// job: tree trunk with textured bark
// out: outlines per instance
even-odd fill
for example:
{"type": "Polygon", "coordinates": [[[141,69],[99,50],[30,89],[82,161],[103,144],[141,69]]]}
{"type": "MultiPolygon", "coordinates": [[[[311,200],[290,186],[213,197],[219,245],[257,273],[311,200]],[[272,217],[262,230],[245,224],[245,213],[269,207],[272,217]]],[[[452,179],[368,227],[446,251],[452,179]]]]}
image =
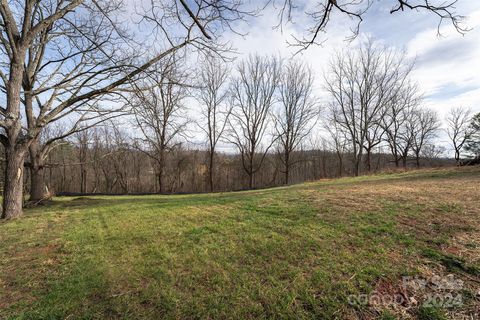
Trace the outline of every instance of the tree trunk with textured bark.
{"type": "Polygon", "coordinates": [[[3,192],[3,205],[1,218],[8,219],[18,217],[22,215],[23,196],[23,179],[25,154],[28,147],[27,141],[19,141],[23,124],[18,119],[20,116],[21,93],[24,65],[25,49],[21,48],[13,58],[10,69],[10,74],[6,91],[6,112],[7,126],[5,129],[5,138],[3,142],[5,149],[5,158],[6,162],[5,175],[5,180],[3,192]]]}
{"type": "Polygon", "coordinates": [[[2,219],[9,219],[18,217],[22,215],[23,197],[23,184],[24,166],[25,150],[13,146],[6,148],[6,159],[5,180],[3,196],[3,204],[2,219]]]}
{"type": "Polygon", "coordinates": [[[36,202],[44,200],[48,197],[48,193],[44,177],[44,160],[41,153],[39,142],[36,140],[31,143],[29,150],[30,154],[30,194],[29,201],[36,202]]]}

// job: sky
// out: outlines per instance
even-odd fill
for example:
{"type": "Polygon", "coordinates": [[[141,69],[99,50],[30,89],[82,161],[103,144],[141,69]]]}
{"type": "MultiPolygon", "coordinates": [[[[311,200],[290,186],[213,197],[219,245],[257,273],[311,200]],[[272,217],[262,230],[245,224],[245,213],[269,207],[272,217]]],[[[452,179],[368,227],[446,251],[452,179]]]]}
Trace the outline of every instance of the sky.
{"type": "MultiPolygon", "coordinates": [[[[456,6],[456,12],[467,17],[466,24],[471,30],[464,35],[459,34],[448,21],[443,22],[440,37],[437,33],[438,18],[432,14],[408,10],[392,14],[388,13],[395,2],[389,0],[375,1],[371,9],[364,17],[357,40],[368,37],[392,47],[405,50],[408,56],[416,61],[412,77],[417,82],[424,95],[424,105],[437,111],[442,121],[451,107],[458,106],[469,108],[474,112],[480,112],[480,0],[459,0],[456,6]]],[[[231,34],[224,35],[237,50],[240,57],[253,53],[268,54],[279,54],[285,58],[291,57],[298,49],[288,45],[287,42],[292,40],[292,35],[300,36],[305,29],[305,17],[301,8],[295,13],[294,22],[284,26],[282,31],[273,28],[278,22],[277,12],[271,5],[261,13],[261,15],[250,20],[248,25],[239,26],[241,32],[249,34],[242,36],[231,34]]],[[[317,75],[316,80],[317,93],[321,97],[326,95],[323,89],[323,75],[333,52],[356,45],[355,41],[345,40],[351,35],[350,28],[355,24],[347,16],[334,15],[322,39],[327,40],[320,46],[312,46],[302,53],[297,54],[298,58],[305,60],[312,68],[317,75]]],[[[439,136],[440,144],[447,145],[447,135],[442,132],[439,136]]],[[[316,0],[307,0],[306,7],[312,5],[316,0]]]]}
{"type": "MultiPolygon", "coordinates": [[[[351,28],[356,27],[356,21],[349,19],[346,15],[338,13],[333,14],[324,34],[320,34],[320,40],[325,40],[322,45],[313,45],[298,54],[298,48],[287,45],[295,36],[300,39],[308,27],[309,19],[305,12],[314,7],[320,0],[300,0],[292,1],[299,6],[293,13],[293,22],[281,26],[281,30],[274,27],[279,25],[278,9],[272,3],[280,4],[284,0],[272,0],[256,17],[249,18],[247,22],[239,22],[234,29],[244,36],[228,31],[222,32],[222,41],[227,41],[236,50],[235,59],[241,59],[255,53],[279,55],[286,59],[294,56],[307,62],[313,70],[316,77],[315,91],[320,101],[326,104],[330,99],[324,88],[324,77],[333,53],[355,47],[361,39],[370,38],[382,44],[405,51],[408,57],[416,62],[411,77],[417,83],[424,96],[423,106],[437,111],[442,122],[443,130],[439,131],[436,143],[445,147],[448,153],[451,149],[445,129],[445,118],[450,108],[458,106],[471,109],[472,113],[480,111],[480,40],[480,0],[458,0],[455,6],[455,13],[466,16],[465,25],[471,30],[463,35],[458,33],[448,21],[444,21],[440,29],[440,37],[437,28],[440,19],[430,12],[405,10],[390,15],[390,11],[397,1],[393,0],[373,0],[371,8],[363,17],[359,36],[353,41],[346,40],[352,35],[351,28]]],[[[198,125],[192,124],[190,128],[192,135],[191,144],[199,146],[206,142],[198,125]]],[[[198,121],[200,105],[192,98],[186,103],[191,118],[198,121]]],[[[219,146],[219,151],[231,152],[235,151],[232,145],[223,143],[219,146]]],[[[266,0],[245,0],[248,6],[262,6],[266,0]]],[[[321,136],[323,130],[320,120],[314,132],[321,136]]],[[[149,4],[148,0],[130,2],[137,5],[143,1],[149,4]]],[[[435,0],[431,3],[440,4],[445,0],[435,0]]]]}

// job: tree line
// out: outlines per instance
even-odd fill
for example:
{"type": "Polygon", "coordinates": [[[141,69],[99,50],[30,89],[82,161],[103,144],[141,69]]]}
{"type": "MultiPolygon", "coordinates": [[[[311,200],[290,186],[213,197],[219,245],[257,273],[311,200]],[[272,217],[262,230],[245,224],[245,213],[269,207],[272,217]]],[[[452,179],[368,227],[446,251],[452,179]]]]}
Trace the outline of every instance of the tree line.
{"type": "MultiPolygon", "coordinates": [[[[157,163],[158,168],[164,167],[165,153],[175,149],[172,145],[176,139],[171,140],[166,136],[183,130],[178,107],[186,91],[183,82],[185,75],[176,68],[182,55],[192,52],[196,55],[223,56],[230,49],[221,36],[226,31],[236,33],[237,24],[259,13],[257,9],[248,7],[240,0],[151,1],[143,6],[128,9],[121,0],[27,0],[27,1],[0,1],[0,76],[2,97],[0,103],[0,138],[4,153],[4,169],[2,219],[21,216],[25,190],[24,179],[24,167],[29,167],[31,180],[29,191],[32,200],[42,198],[44,194],[46,160],[52,151],[67,142],[71,143],[73,135],[108,121],[122,114],[125,98],[130,102],[124,107],[135,111],[134,116],[144,137],[134,144],[144,154],[157,163]],[[134,23],[127,21],[126,12],[134,12],[134,23]],[[158,113],[159,103],[164,108],[161,120],[158,113]],[[176,118],[178,127],[172,127],[171,118],[176,118]]],[[[266,133],[273,95],[280,81],[279,65],[269,59],[253,58],[238,67],[237,92],[227,98],[233,100],[231,113],[227,121],[230,140],[239,150],[242,166],[249,177],[249,186],[253,187],[257,175],[274,143],[266,143],[263,138],[266,133]]],[[[319,33],[325,29],[333,13],[337,12],[362,21],[362,15],[372,7],[370,1],[359,1],[343,4],[330,0],[318,1],[313,14],[307,19],[314,26],[306,26],[307,31],[304,39],[295,39],[294,44],[304,49],[317,42],[319,33]]],[[[392,14],[406,9],[430,11],[442,20],[449,20],[460,33],[467,30],[461,25],[462,17],[453,11],[453,5],[416,4],[413,0],[392,1],[392,14]]],[[[285,1],[279,9],[280,22],[288,23],[292,18],[291,13],[300,5],[294,1],[285,1]]],[[[289,126],[279,120],[275,126],[286,137],[294,131],[288,131],[289,126]]],[[[298,143],[290,137],[282,142],[285,150],[294,149],[298,143]]],[[[290,166],[288,155],[284,152],[282,160],[286,168],[290,166]]],[[[284,99],[296,98],[285,92],[284,99]]],[[[210,147],[216,145],[214,136],[210,147]]],[[[299,137],[307,131],[304,127],[299,137]]]]}
{"type": "MultiPolygon", "coordinates": [[[[29,168],[29,199],[34,202],[43,200],[55,193],[95,193],[118,194],[141,193],[181,193],[240,190],[275,186],[318,179],[364,174],[392,168],[450,165],[454,163],[438,144],[438,136],[441,131],[440,119],[437,113],[424,106],[418,85],[409,77],[414,65],[403,52],[366,40],[354,50],[340,51],[331,60],[324,77],[324,90],[327,94],[327,103],[320,103],[315,86],[315,76],[310,67],[299,59],[282,59],[276,56],[251,55],[237,62],[231,71],[224,60],[208,56],[199,64],[198,79],[191,80],[182,66],[184,58],[173,55],[157,64],[147,77],[139,80],[123,101],[121,118],[95,118],[93,126],[86,125],[67,138],[58,139],[42,159],[41,178],[33,161],[26,163],[29,168]],[[193,98],[199,111],[194,122],[187,105],[193,98]],[[230,151],[218,152],[218,144],[228,147],[230,151]]],[[[480,153],[477,149],[479,127],[468,108],[452,108],[446,119],[448,135],[454,152],[453,157],[459,165],[462,151],[476,159],[480,153]]],[[[60,137],[57,132],[47,130],[38,142],[42,148],[54,138],[60,137]]]]}
{"type": "MultiPolygon", "coordinates": [[[[109,124],[104,126],[91,128],[74,135],[66,142],[53,149],[46,158],[44,170],[44,196],[52,195],[109,194],[141,194],[160,193],[165,194],[210,192],[212,184],[215,192],[243,190],[249,189],[249,177],[243,168],[241,156],[238,152],[216,152],[214,156],[214,168],[210,176],[209,165],[209,153],[206,147],[200,148],[196,144],[180,143],[165,153],[163,171],[161,179],[162,187],[160,191],[158,162],[139,148],[135,137],[127,130],[116,124],[109,124]]],[[[290,155],[292,164],[289,174],[289,184],[328,178],[335,178],[354,175],[352,163],[352,154],[347,152],[340,154],[341,162],[332,141],[326,138],[320,138],[313,141],[309,139],[309,148],[299,148],[290,155]]],[[[261,169],[255,175],[255,188],[261,188],[285,185],[284,165],[279,154],[276,150],[266,154],[261,169]]],[[[371,157],[371,172],[377,172],[396,169],[387,148],[379,148],[371,157]]],[[[439,158],[437,153],[427,149],[420,159],[420,167],[431,167],[453,165],[453,159],[439,158]]],[[[25,200],[29,200],[30,170],[26,170],[25,180],[25,200]]],[[[410,157],[407,164],[410,169],[416,166],[414,159],[410,157]]]]}

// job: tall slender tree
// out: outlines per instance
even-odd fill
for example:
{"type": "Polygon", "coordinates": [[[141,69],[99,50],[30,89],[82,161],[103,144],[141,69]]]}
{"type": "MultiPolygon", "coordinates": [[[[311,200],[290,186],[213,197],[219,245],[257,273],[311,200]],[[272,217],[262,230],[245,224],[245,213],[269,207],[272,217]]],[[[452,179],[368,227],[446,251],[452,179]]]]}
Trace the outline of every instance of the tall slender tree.
{"type": "Polygon", "coordinates": [[[436,135],[440,125],[439,120],[437,113],[430,109],[423,108],[415,111],[414,116],[414,127],[415,125],[414,136],[412,145],[412,149],[415,159],[417,168],[421,167],[420,166],[420,157],[424,149],[427,145],[431,144],[436,135]]]}
{"type": "Polygon", "coordinates": [[[143,83],[142,87],[138,86],[130,104],[134,115],[136,127],[140,130],[142,136],[141,138],[140,150],[153,160],[156,165],[156,171],[158,186],[158,193],[165,192],[164,174],[165,172],[167,153],[171,151],[180,143],[179,139],[185,134],[186,127],[189,121],[187,117],[184,102],[187,95],[187,90],[186,75],[181,70],[179,62],[174,56],[166,62],[156,64],[156,70],[151,72],[148,77],[143,83]]]}
{"type": "Polygon", "coordinates": [[[418,93],[418,87],[414,84],[407,82],[393,97],[385,106],[385,111],[381,120],[381,125],[384,132],[384,140],[388,146],[396,167],[399,167],[401,162],[406,166],[407,156],[411,149],[414,137],[414,131],[412,126],[413,114],[418,108],[421,101],[421,97],[418,93]]]}
{"type": "Polygon", "coordinates": [[[215,155],[217,146],[224,134],[227,123],[233,107],[227,103],[228,93],[228,75],[229,71],[225,64],[219,59],[212,57],[208,57],[203,66],[200,75],[199,91],[197,97],[201,104],[201,113],[202,117],[200,125],[200,129],[204,132],[207,137],[208,151],[208,182],[210,191],[213,192],[215,188],[214,183],[215,161],[215,155]]]}
{"type": "Polygon", "coordinates": [[[446,118],[447,124],[446,130],[452,146],[454,150],[454,158],[459,165],[462,148],[464,147],[465,142],[469,139],[473,132],[471,125],[470,127],[471,115],[471,111],[469,108],[459,107],[453,107],[449,112],[446,118]]]}
{"type": "Polygon", "coordinates": [[[279,147],[280,158],[284,167],[283,171],[285,184],[289,183],[290,172],[291,168],[294,163],[292,155],[297,148],[305,139],[311,131],[319,114],[319,106],[314,95],[313,90],[314,77],[311,69],[306,65],[297,60],[293,60],[284,66],[281,74],[281,78],[279,86],[279,105],[274,115],[274,125],[279,147]]]}
{"type": "Polygon", "coordinates": [[[238,75],[233,79],[231,88],[232,92],[232,101],[233,107],[229,121],[229,125],[230,132],[229,139],[237,148],[241,156],[241,162],[244,170],[248,176],[249,188],[254,188],[255,184],[255,174],[261,167],[267,154],[274,142],[273,138],[270,142],[264,141],[269,127],[269,122],[274,101],[274,95],[280,79],[280,60],[275,57],[269,57],[256,55],[252,55],[238,64],[237,71],[238,75]]]}

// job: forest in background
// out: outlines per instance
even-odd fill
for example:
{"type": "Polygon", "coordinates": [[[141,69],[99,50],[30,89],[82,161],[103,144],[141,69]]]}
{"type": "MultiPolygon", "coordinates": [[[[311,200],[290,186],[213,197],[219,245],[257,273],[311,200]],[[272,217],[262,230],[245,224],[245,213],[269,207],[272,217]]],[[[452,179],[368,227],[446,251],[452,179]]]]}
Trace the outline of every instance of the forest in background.
{"type": "MultiPolygon", "coordinates": [[[[439,115],[424,106],[422,88],[410,78],[414,63],[403,52],[370,39],[359,37],[361,21],[374,4],[370,0],[341,3],[330,0],[320,1],[305,13],[297,1],[264,2],[252,5],[241,0],[225,1],[152,1],[144,6],[115,0],[91,0],[57,1],[30,0],[0,3],[0,141],[3,147],[4,162],[2,218],[8,219],[20,216],[27,197],[32,205],[48,199],[55,193],[75,189],[85,192],[130,192],[135,189],[157,193],[248,189],[314,179],[327,172],[326,167],[334,168],[328,175],[351,174],[355,176],[379,169],[379,163],[393,162],[395,167],[407,167],[412,157],[419,168],[423,158],[436,158],[425,155],[442,153],[435,142],[440,123],[439,115]],[[254,54],[239,60],[227,35],[242,35],[245,26],[267,7],[272,6],[277,14],[277,29],[299,18],[304,21],[298,35],[293,35],[289,45],[298,49],[296,57],[264,56],[254,54]],[[351,40],[359,40],[333,54],[325,64],[326,74],[315,74],[298,54],[321,42],[332,14],[352,18],[351,40]],[[206,141],[206,160],[191,148],[187,130],[192,121],[187,106],[187,99],[196,99],[201,110],[195,120],[202,133],[195,141],[206,141]],[[127,114],[135,131],[118,140],[125,132],[113,129],[108,134],[94,129],[127,114]],[[316,150],[337,155],[336,160],[316,167],[316,150]],[[226,142],[237,153],[228,155],[219,153],[218,146],[226,142]],[[329,148],[323,148],[307,143],[309,139],[326,139],[329,148]],[[375,154],[391,155],[389,161],[375,161],[375,154]],[[319,138],[318,122],[329,134],[319,138]],[[134,162],[134,170],[125,171],[134,162]],[[206,180],[208,187],[200,186],[206,180]]],[[[455,150],[455,160],[459,164],[461,151],[465,150],[470,158],[478,156],[478,123],[467,108],[452,109],[448,134],[455,150]]],[[[469,32],[463,17],[455,11],[455,2],[441,5],[427,3],[420,5],[407,1],[392,1],[390,15],[404,10],[429,13],[439,19],[437,30],[445,20],[461,35],[469,32]]]]}
{"type": "MultiPolygon", "coordinates": [[[[124,131],[112,125],[88,130],[78,134],[48,154],[43,172],[48,194],[88,194],[92,193],[111,194],[128,194],[159,193],[158,171],[153,160],[134,147],[132,141],[124,131]]],[[[168,153],[165,166],[164,181],[165,185],[162,193],[198,193],[210,191],[208,169],[208,151],[179,146],[173,151],[168,153]]],[[[295,164],[291,170],[290,182],[294,183],[346,176],[353,176],[352,155],[348,153],[339,154],[330,148],[325,139],[317,149],[296,151],[291,155],[295,164]]],[[[216,168],[214,174],[214,192],[231,191],[248,189],[248,177],[242,168],[241,157],[234,153],[217,153],[216,158],[216,168]]],[[[255,188],[261,188],[285,185],[283,165],[278,153],[268,153],[261,170],[255,177],[255,188]]],[[[392,157],[387,153],[373,153],[372,158],[372,167],[370,172],[362,169],[362,174],[366,174],[398,170],[392,157]]],[[[441,158],[435,153],[425,153],[420,160],[420,168],[456,165],[453,158],[441,158]]],[[[416,168],[416,160],[412,157],[407,160],[407,168],[416,168]]],[[[26,170],[25,185],[29,189],[30,171],[26,170]]]]}

